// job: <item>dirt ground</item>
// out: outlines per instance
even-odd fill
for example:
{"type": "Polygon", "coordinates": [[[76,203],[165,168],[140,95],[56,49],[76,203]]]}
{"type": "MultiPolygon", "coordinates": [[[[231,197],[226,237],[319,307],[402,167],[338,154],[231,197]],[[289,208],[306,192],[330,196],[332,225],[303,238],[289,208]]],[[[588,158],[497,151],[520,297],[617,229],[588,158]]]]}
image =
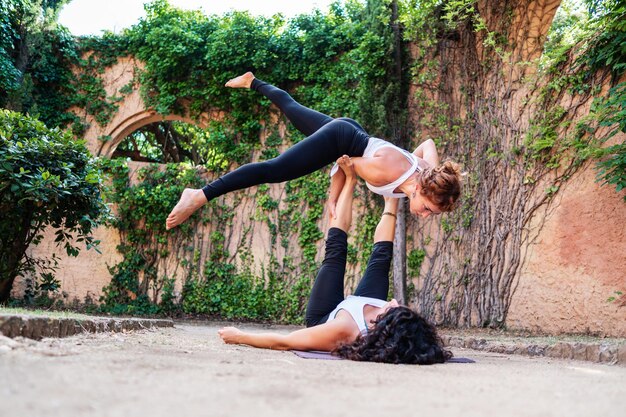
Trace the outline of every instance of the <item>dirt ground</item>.
{"type": "MultiPolygon", "coordinates": [[[[542,358],[535,358],[453,349],[455,356],[474,359],[476,364],[454,363],[430,366],[392,365],[333,360],[302,359],[289,352],[272,351],[223,344],[217,335],[218,323],[201,325],[178,324],[173,328],[127,333],[84,334],[63,339],[45,339],[39,342],[23,339],[0,338],[0,416],[191,416],[195,415],[210,416],[429,416],[569,416],[624,416],[623,401],[626,396],[626,367],[542,358]]],[[[245,325],[241,327],[259,331],[265,330],[260,325],[245,325]]],[[[274,328],[284,332],[289,328],[274,328]]]]}

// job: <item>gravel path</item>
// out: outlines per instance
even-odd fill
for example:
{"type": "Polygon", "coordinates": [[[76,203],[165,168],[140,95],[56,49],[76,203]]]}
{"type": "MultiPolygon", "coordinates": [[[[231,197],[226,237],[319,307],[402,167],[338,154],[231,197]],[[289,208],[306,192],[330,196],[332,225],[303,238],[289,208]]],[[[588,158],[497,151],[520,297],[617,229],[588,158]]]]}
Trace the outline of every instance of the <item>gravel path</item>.
{"type": "MultiPolygon", "coordinates": [[[[60,339],[33,340],[0,338],[0,416],[195,416],[338,416],[481,416],[549,416],[562,417],[623,416],[623,401],[626,396],[626,367],[556,359],[490,353],[453,348],[454,355],[477,360],[474,364],[449,364],[430,366],[391,365],[345,361],[302,359],[289,352],[272,351],[223,344],[217,335],[218,324],[178,324],[174,327],[123,333],[84,334],[60,339]]],[[[264,327],[257,325],[243,325],[248,329],[261,331],[264,327]]],[[[289,330],[278,326],[278,331],[289,330]]]]}

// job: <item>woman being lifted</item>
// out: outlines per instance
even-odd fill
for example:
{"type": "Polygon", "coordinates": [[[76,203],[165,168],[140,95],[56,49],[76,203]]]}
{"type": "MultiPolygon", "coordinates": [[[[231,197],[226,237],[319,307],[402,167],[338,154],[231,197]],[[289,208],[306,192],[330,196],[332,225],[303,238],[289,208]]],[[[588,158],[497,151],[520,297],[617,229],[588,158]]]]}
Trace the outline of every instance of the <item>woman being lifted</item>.
{"type": "Polygon", "coordinates": [[[385,196],[385,208],[374,234],[374,245],[366,270],[353,295],[344,299],[344,279],[347,255],[347,233],[351,224],[353,191],[357,180],[349,157],[345,156],[337,161],[345,175],[345,180],[336,205],[337,218],[331,218],[326,243],[325,258],[314,282],[306,312],[306,328],[288,334],[270,333],[248,333],[233,327],[219,329],[219,334],[225,343],[250,345],[254,347],[281,350],[313,350],[330,351],[334,354],[347,359],[391,363],[422,364],[442,363],[453,356],[450,351],[445,350],[435,328],[410,308],[398,305],[397,300],[385,301],[389,290],[389,274],[392,257],[395,221],[398,199],[385,196]]]}
{"type": "MultiPolygon", "coordinates": [[[[356,174],[365,180],[369,189],[380,195],[399,198],[407,196],[410,200],[410,210],[414,215],[424,217],[452,210],[460,194],[460,172],[457,165],[448,161],[441,165],[433,140],[426,140],[411,153],[381,139],[370,137],[356,121],[348,118],[333,118],[299,104],[285,91],[255,78],[250,71],[227,82],[225,86],[233,88],[250,88],[264,95],[283,112],[292,124],[307,137],[274,159],[244,165],[212,182],[201,189],[185,189],[179,201],[166,219],[166,228],[170,229],[185,221],[190,215],[209,201],[228,192],[266,183],[278,183],[298,178],[318,170],[335,161],[343,155],[351,156],[356,174]]],[[[337,198],[345,180],[345,175],[334,166],[332,172],[329,200],[329,214],[334,217],[337,198]]]]}

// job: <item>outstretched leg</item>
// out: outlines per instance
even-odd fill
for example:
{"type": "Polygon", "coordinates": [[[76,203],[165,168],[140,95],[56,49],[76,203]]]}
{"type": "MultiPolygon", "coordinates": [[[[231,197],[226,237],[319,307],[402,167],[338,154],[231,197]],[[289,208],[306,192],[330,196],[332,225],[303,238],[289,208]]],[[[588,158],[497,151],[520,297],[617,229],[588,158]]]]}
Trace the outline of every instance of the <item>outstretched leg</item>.
{"type": "Polygon", "coordinates": [[[360,281],[354,293],[355,296],[362,296],[386,300],[389,289],[389,274],[393,253],[393,242],[395,230],[397,208],[399,200],[395,198],[386,197],[384,210],[380,220],[375,231],[374,240],[374,247],[369,259],[365,274],[360,281]]]}
{"type": "Polygon", "coordinates": [[[193,212],[212,199],[229,192],[265,183],[278,183],[298,178],[316,171],[335,161],[340,155],[362,156],[368,142],[368,137],[364,132],[357,129],[351,124],[341,120],[333,120],[307,138],[299,142],[279,156],[271,160],[243,165],[234,171],[219,178],[206,186],[202,190],[188,189],[184,191],[179,202],[174,208],[166,220],[166,228],[170,229],[185,221],[193,212]]]}
{"type": "Polygon", "coordinates": [[[298,104],[284,91],[255,79],[252,73],[247,73],[228,81],[226,85],[233,88],[248,88],[256,82],[261,83],[260,89],[278,103],[302,132],[312,132],[307,138],[299,142],[278,157],[264,162],[247,164],[205,186],[202,190],[186,189],[166,220],[166,228],[170,229],[184,222],[190,215],[212,199],[229,192],[265,183],[278,183],[298,178],[316,171],[333,162],[341,155],[362,156],[370,137],[355,121],[346,118],[334,119],[298,104]]]}
{"type": "Polygon", "coordinates": [[[334,119],[329,116],[304,106],[297,102],[285,91],[263,81],[256,79],[250,71],[228,81],[225,86],[233,88],[249,88],[258,91],[266,97],[281,110],[295,127],[306,136],[309,136],[318,130],[323,126],[334,119]]]}
{"type": "Polygon", "coordinates": [[[352,218],[352,205],[354,188],[356,183],[356,178],[351,160],[347,156],[343,156],[337,161],[339,165],[346,173],[347,179],[338,199],[337,206],[337,218],[330,221],[326,245],[325,257],[314,283],[306,310],[306,325],[310,327],[325,322],[329,314],[344,298],[344,279],[347,255],[347,233],[350,227],[352,218]]]}

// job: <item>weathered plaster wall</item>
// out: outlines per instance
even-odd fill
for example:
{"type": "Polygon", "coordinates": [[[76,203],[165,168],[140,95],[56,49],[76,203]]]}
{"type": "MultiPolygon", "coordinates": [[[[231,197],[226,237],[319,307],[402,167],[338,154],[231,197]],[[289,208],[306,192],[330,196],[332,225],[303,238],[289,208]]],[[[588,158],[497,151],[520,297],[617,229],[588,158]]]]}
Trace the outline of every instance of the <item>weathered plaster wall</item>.
{"type": "MultiPolygon", "coordinates": [[[[110,282],[111,276],[107,267],[115,265],[123,259],[116,250],[116,246],[120,243],[119,233],[115,230],[101,227],[94,232],[94,238],[103,242],[100,248],[101,254],[92,249],[88,250],[81,246],[81,251],[77,257],[70,257],[66,255],[65,251],[62,247],[58,247],[54,241],[55,237],[53,231],[49,230],[44,233],[44,238],[39,245],[29,249],[30,254],[35,257],[51,257],[53,253],[59,258],[58,271],[55,277],[61,282],[61,292],[64,296],[63,300],[67,303],[75,301],[82,303],[88,299],[97,303],[102,293],[102,288],[110,282]]],[[[14,297],[20,296],[24,292],[26,284],[25,278],[17,278],[12,291],[14,297]]]]}
{"type": "MultiPolygon", "coordinates": [[[[626,204],[613,188],[599,186],[595,181],[595,170],[590,166],[577,175],[562,193],[559,201],[554,205],[534,244],[530,246],[508,318],[509,327],[556,333],[588,332],[613,336],[626,336],[626,300],[623,296],[613,303],[606,300],[617,291],[626,292],[626,204]]],[[[121,259],[116,249],[120,237],[115,230],[99,228],[95,236],[102,241],[101,254],[92,251],[84,251],[76,258],[68,258],[54,244],[51,235],[31,251],[35,254],[57,253],[61,258],[59,274],[63,289],[70,298],[82,300],[88,295],[96,301],[111,278],[106,266],[113,265],[121,259]]],[[[256,188],[240,192],[236,197],[242,200],[237,207],[233,224],[226,230],[230,238],[229,249],[234,263],[241,266],[241,259],[235,255],[242,244],[249,249],[257,270],[269,262],[271,248],[268,244],[269,232],[266,224],[255,220],[256,206],[254,199],[256,188]],[[250,226],[246,239],[242,239],[242,229],[250,226]]],[[[125,135],[145,124],[164,119],[152,111],[145,109],[136,91],[120,101],[120,109],[109,126],[99,127],[93,121],[87,133],[88,146],[95,154],[110,155],[125,135]],[[104,145],[98,138],[107,135],[113,138],[104,145]]],[[[112,95],[132,79],[136,61],[122,60],[104,75],[110,82],[107,88],[108,95],[112,95]]],[[[284,185],[277,184],[270,187],[271,197],[280,200],[285,197],[284,185]]],[[[210,230],[198,230],[196,237],[208,249],[210,230]]],[[[281,260],[289,251],[277,245],[273,253],[281,260]]],[[[348,285],[356,279],[356,267],[352,265],[347,274],[348,285]]],[[[192,121],[184,117],[171,115],[169,119],[192,121]]],[[[297,243],[294,239],[288,250],[297,250],[297,243]]],[[[354,223],[358,224],[359,206],[355,212],[354,223]]],[[[321,256],[322,240],[317,244],[321,256]]],[[[16,284],[16,294],[23,286],[16,284]]],[[[325,231],[325,219],[320,226],[325,231]]]]}
{"type": "MultiPolygon", "coordinates": [[[[626,206],[623,200],[624,193],[618,194],[612,186],[601,186],[595,182],[596,171],[591,163],[573,176],[559,192],[557,200],[551,204],[548,213],[536,213],[524,236],[536,237],[528,248],[521,248],[525,255],[506,321],[507,327],[557,333],[578,333],[585,332],[626,337],[626,300],[623,295],[613,302],[606,301],[618,291],[626,293],[626,206]],[[538,222],[547,215],[543,225],[538,222]]],[[[439,133],[435,118],[439,115],[428,106],[429,99],[436,105],[443,104],[441,112],[465,122],[469,114],[476,119],[467,124],[467,133],[458,134],[461,142],[489,136],[503,144],[512,143],[525,135],[534,121],[545,113],[543,101],[536,99],[546,78],[535,79],[537,67],[531,63],[542,54],[542,46],[560,1],[520,2],[500,2],[480,0],[476,7],[490,30],[509,33],[510,41],[504,48],[506,57],[502,66],[496,65],[499,61],[484,44],[486,32],[461,27],[440,40],[435,54],[423,56],[418,44],[414,44],[410,51],[413,58],[432,64],[433,70],[424,64],[422,77],[416,77],[409,95],[411,104],[410,115],[416,131],[422,138],[447,136],[439,133]],[[503,11],[515,19],[503,19],[503,11]]],[[[593,98],[564,92],[558,104],[567,111],[567,119],[572,121],[570,128],[588,114],[593,98]]],[[[534,196],[540,202],[544,188],[540,186],[526,204],[532,206],[534,196]]],[[[436,233],[437,226],[427,222],[423,229],[436,233]]],[[[610,85],[607,77],[602,84],[605,94],[610,85]]],[[[514,199],[500,199],[501,208],[514,199]]],[[[428,268],[428,257],[422,266],[422,275],[428,268]]],[[[487,194],[496,200],[499,189],[487,194]]],[[[626,138],[622,135],[613,139],[623,142],[626,138]]],[[[597,80],[603,80],[601,70],[597,80]]]]}
{"type": "Polygon", "coordinates": [[[617,193],[613,186],[601,186],[595,180],[595,169],[588,167],[571,181],[548,217],[535,243],[530,246],[526,263],[522,270],[518,288],[514,295],[507,322],[509,327],[554,333],[593,333],[603,335],[626,336],[626,205],[623,199],[625,192],[617,193]],[[616,297],[615,301],[609,302],[609,297],[616,297]],[[623,296],[616,295],[615,291],[621,291],[623,296]]]}

